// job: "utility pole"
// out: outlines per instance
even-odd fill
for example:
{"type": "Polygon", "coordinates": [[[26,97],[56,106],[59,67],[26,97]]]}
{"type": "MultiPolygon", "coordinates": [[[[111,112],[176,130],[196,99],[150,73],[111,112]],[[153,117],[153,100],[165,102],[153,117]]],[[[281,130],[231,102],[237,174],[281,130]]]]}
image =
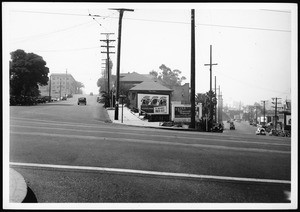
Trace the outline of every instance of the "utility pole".
{"type": "Polygon", "coordinates": [[[255,107],[255,113],[256,121],[255,122],[257,126],[257,104],[255,107]]]}
{"type": "Polygon", "coordinates": [[[222,92],[220,92],[220,111],[219,115],[220,117],[220,121],[223,122],[222,115],[223,107],[223,103],[222,92]]]}
{"type": "MultiPolygon", "coordinates": [[[[110,48],[114,48],[114,46],[109,46],[109,43],[114,41],[116,40],[109,40],[109,35],[115,34],[113,33],[100,33],[106,35],[106,40],[99,40],[105,42],[106,42],[106,46],[101,45],[103,46],[100,47],[106,47],[106,52],[101,51],[101,53],[106,53],[107,55],[106,63],[107,75],[107,89],[108,99],[110,96],[110,60],[109,53],[116,53],[114,52],[110,52],[109,49],[110,48]]],[[[108,107],[110,107],[110,101],[108,101],[108,107]]]]}
{"type": "Polygon", "coordinates": [[[67,68],[66,70],[66,74],[65,87],[66,85],[65,90],[65,97],[67,97],[67,68]]]}
{"type": "Polygon", "coordinates": [[[49,81],[49,102],[51,102],[51,76],[50,74],[49,81]]]}
{"type": "Polygon", "coordinates": [[[61,77],[60,80],[60,99],[58,100],[61,100],[61,77]]]}
{"type": "MultiPolygon", "coordinates": [[[[210,65],[208,66],[210,66],[210,92],[212,95],[213,90],[212,92],[212,66],[215,65],[217,65],[217,63],[214,63],[213,65],[212,61],[212,45],[210,45],[210,63],[208,64],[203,64],[206,66],[210,65]]],[[[210,103],[211,101],[210,108],[210,121],[213,121],[213,113],[212,100],[212,96],[210,96],[210,103]]]]}
{"type": "Polygon", "coordinates": [[[195,128],[195,11],[193,8],[191,11],[191,94],[190,98],[191,104],[191,128],[195,128]]]}
{"type": "MultiPolygon", "coordinates": [[[[275,131],[277,128],[277,100],[282,98],[278,98],[276,97],[271,99],[274,100],[275,99],[275,131]]],[[[273,103],[274,105],[274,102],[272,102],[273,103]]],[[[272,107],[274,107],[273,105],[272,107]]]]}
{"type": "Polygon", "coordinates": [[[115,115],[114,119],[117,120],[118,120],[119,104],[119,90],[120,66],[120,62],[121,44],[121,40],[122,24],[122,20],[124,11],[135,11],[132,9],[111,9],[114,10],[118,10],[119,12],[119,20],[118,37],[118,42],[117,59],[117,71],[116,75],[117,79],[116,88],[116,96],[115,111],[115,115]]]}
{"type": "Polygon", "coordinates": [[[218,96],[217,100],[218,98],[217,111],[218,111],[216,116],[217,116],[218,123],[219,122],[221,122],[221,115],[222,115],[220,111],[221,107],[221,99],[220,90],[220,86],[219,84],[218,91],[218,96]]]}
{"type": "MultiPolygon", "coordinates": [[[[216,124],[217,122],[217,105],[213,106],[215,107],[215,120],[214,118],[216,124]]],[[[216,86],[216,75],[215,78],[215,97],[217,100],[216,86]]]]}
{"type": "Polygon", "coordinates": [[[212,61],[212,45],[210,45],[210,63],[208,64],[203,64],[206,66],[210,66],[210,91],[212,91],[212,66],[215,65],[217,65],[217,63],[214,63],[213,65],[212,61]]]}
{"type": "Polygon", "coordinates": [[[263,104],[263,108],[264,108],[263,112],[264,116],[263,118],[264,122],[263,126],[265,126],[266,122],[265,124],[266,120],[265,113],[265,102],[267,101],[263,100],[262,99],[263,104]]]}

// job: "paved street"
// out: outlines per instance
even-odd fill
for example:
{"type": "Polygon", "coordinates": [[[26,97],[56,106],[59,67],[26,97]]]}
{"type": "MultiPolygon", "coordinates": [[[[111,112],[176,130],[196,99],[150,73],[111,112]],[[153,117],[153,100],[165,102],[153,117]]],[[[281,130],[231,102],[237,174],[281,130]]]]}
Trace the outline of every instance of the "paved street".
{"type": "Polygon", "coordinates": [[[163,203],[286,203],[290,202],[288,195],[291,189],[291,139],[271,136],[256,136],[254,127],[245,122],[236,123],[236,130],[230,130],[226,122],[224,133],[212,133],[166,130],[120,125],[111,123],[103,105],[96,102],[96,96],[87,96],[87,105],[77,105],[77,95],[66,101],[49,103],[36,106],[10,106],[10,166],[23,175],[27,184],[31,189],[40,203],[163,203]]]}

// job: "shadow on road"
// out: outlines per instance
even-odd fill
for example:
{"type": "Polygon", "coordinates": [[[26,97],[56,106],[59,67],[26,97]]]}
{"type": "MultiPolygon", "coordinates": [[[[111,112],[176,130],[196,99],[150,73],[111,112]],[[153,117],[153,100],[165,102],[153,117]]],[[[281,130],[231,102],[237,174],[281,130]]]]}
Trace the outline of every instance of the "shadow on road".
{"type": "Polygon", "coordinates": [[[28,187],[27,188],[27,192],[26,196],[22,202],[23,203],[36,203],[38,202],[36,197],[33,191],[28,187]]]}

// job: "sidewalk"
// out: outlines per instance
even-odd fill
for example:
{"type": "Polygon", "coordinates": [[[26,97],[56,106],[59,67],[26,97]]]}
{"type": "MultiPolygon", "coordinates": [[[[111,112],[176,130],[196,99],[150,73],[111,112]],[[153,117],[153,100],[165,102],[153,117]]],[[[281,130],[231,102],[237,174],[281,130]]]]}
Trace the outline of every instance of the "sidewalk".
{"type": "Polygon", "coordinates": [[[181,127],[177,127],[173,126],[173,127],[162,126],[162,123],[164,122],[149,122],[137,113],[133,113],[130,109],[124,106],[123,109],[123,123],[122,120],[122,107],[123,106],[119,105],[119,109],[118,120],[114,120],[115,111],[114,108],[106,108],[107,111],[110,119],[111,120],[113,124],[114,123],[132,126],[148,127],[153,128],[167,129],[174,130],[193,131],[195,130],[193,129],[185,128],[181,127]]]}
{"type": "Polygon", "coordinates": [[[25,198],[27,194],[27,185],[22,175],[16,171],[14,169],[10,168],[9,179],[9,202],[14,203],[22,203],[25,198]]]}
{"type": "Polygon", "coordinates": [[[136,126],[140,126],[157,127],[161,127],[160,124],[160,122],[148,122],[148,120],[143,120],[143,117],[138,114],[139,113],[134,113],[128,108],[124,106],[123,109],[123,123],[122,120],[122,107],[123,106],[119,105],[119,109],[118,120],[114,120],[115,112],[114,108],[108,108],[106,109],[109,115],[110,120],[114,123],[127,125],[136,126]]]}

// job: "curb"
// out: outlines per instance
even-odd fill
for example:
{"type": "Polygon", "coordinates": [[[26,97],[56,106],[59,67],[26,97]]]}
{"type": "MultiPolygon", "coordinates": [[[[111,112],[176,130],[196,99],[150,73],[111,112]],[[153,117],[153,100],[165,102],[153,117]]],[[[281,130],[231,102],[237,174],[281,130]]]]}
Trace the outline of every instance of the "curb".
{"type": "Polygon", "coordinates": [[[13,203],[22,203],[25,198],[27,194],[27,185],[22,175],[16,171],[14,169],[10,168],[9,187],[9,201],[13,203]]]}

